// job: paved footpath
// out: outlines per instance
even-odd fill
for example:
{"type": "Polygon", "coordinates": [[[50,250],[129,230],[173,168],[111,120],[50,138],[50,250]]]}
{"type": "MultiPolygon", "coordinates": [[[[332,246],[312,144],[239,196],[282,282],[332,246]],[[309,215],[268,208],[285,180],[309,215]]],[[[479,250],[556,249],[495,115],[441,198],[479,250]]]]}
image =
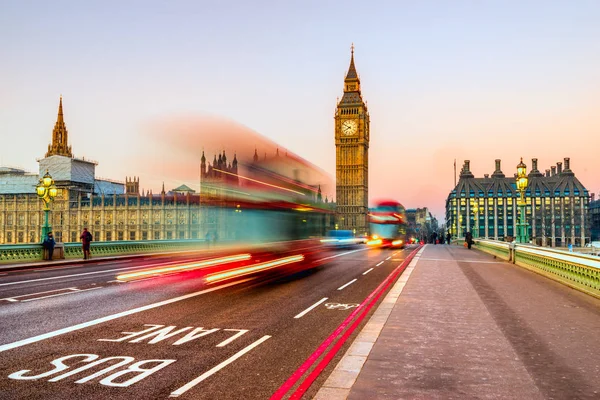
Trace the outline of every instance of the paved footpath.
{"type": "Polygon", "coordinates": [[[404,273],[314,398],[331,400],[396,399],[600,399],[600,301],[536,274],[483,253],[457,246],[427,245],[404,273]]]}

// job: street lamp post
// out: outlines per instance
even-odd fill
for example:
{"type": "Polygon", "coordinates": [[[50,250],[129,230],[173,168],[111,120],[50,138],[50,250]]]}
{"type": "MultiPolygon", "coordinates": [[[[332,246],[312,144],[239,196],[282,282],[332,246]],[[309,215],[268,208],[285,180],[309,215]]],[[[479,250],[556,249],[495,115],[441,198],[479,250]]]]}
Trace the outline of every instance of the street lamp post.
{"type": "Polygon", "coordinates": [[[44,203],[44,223],[42,227],[42,232],[41,241],[44,241],[48,233],[51,232],[51,227],[49,223],[49,213],[50,209],[49,205],[52,200],[56,197],[58,192],[56,186],[54,185],[54,181],[47,170],[46,173],[40,180],[36,188],[36,192],[39,197],[44,203]]]}
{"type": "Polygon", "coordinates": [[[516,185],[519,192],[518,206],[519,208],[519,221],[517,225],[518,228],[517,233],[517,243],[529,243],[528,231],[526,219],[526,207],[525,192],[528,185],[528,178],[526,172],[526,166],[523,162],[522,157],[520,162],[517,166],[517,172],[516,185]]]}
{"type": "Polygon", "coordinates": [[[472,208],[475,215],[475,228],[473,236],[475,238],[477,238],[479,234],[479,207],[477,202],[474,202],[472,208]]]}

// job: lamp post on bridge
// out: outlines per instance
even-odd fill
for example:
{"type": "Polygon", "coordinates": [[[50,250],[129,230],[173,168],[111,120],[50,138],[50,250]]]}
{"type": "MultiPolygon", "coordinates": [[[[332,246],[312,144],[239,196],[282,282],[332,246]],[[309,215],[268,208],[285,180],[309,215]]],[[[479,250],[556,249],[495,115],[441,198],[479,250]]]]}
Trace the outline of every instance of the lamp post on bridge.
{"type": "Polygon", "coordinates": [[[519,198],[517,203],[519,210],[519,221],[517,225],[518,229],[517,234],[517,243],[529,243],[529,239],[526,218],[526,207],[525,192],[528,185],[528,178],[526,172],[526,165],[522,162],[522,157],[520,162],[517,166],[517,172],[516,185],[519,192],[519,198]]]}
{"type": "Polygon", "coordinates": [[[473,233],[473,237],[476,238],[478,238],[479,232],[479,207],[477,199],[476,202],[473,203],[472,209],[474,213],[475,217],[475,229],[473,233]]]}
{"type": "Polygon", "coordinates": [[[50,209],[49,205],[52,200],[56,197],[58,192],[53,180],[51,176],[47,170],[45,175],[41,178],[36,188],[36,192],[39,197],[44,203],[44,223],[42,227],[42,232],[41,241],[43,242],[47,236],[50,231],[51,233],[51,227],[49,223],[49,213],[50,209]]]}

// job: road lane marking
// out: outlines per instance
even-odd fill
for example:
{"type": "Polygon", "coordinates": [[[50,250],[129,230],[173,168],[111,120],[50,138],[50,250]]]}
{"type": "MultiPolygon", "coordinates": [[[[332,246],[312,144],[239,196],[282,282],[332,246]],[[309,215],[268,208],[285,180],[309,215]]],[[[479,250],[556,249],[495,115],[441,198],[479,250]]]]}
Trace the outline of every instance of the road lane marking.
{"type": "Polygon", "coordinates": [[[26,302],[43,299],[59,296],[70,294],[78,293],[88,291],[103,288],[101,287],[93,287],[95,288],[81,289],[74,289],[74,291],[67,292],[44,296],[30,299],[21,300],[21,302],[26,302]]]}
{"type": "Polygon", "coordinates": [[[277,390],[270,398],[270,400],[278,400],[283,399],[287,392],[291,390],[306,373],[310,374],[300,385],[297,390],[293,393],[291,398],[298,398],[305,392],[307,388],[322,371],[345,342],[350,334],[354,331],[359,324],[393,280],[400,276],[410,259],[414,256],[414,252],[408,255],[407,260],[401,264],[372,292],[367,297],[335,330],[306,360],[277,390]],[[319,359],[321,360],[313,371],[309,372],[319,359]],[[334,347],[330,349],[332,342],[334,347]],[[338,336],[342,333],[342,337],[338,336]],[[321,359],[324,352],[325,354],[321,359]]]}
{"type": "MultiPolygon", "coordinates": [[[[135,260],[116,260],[114,261],[103,262],[95,263],[81,264],[65,266],[66,267],[47,267],[43,268],[33,269],[34,272],[44,272],[61,270],[68,269],[88,267],[92,267],[97,266],[110,264],[129,263],[135,260]]],[[[24,271],[29,271],[28,269],[24,271]]]]}
{"type": "Polygon", "coordinates": [[[261,338],[235,354],[231,357],[224,361],[198,377],[194,379],[178,389],[172,392],[169,397],[177,397],[184,393],[204,380],[236,360],[251,350],[267,340],[272,337],[270,335],[266,335],[261,338]]]}
{"type": "Polygon", "coordinates": [[[296,319],[300,318],[322,303],[328,299],[329,298],[322,298],[321,300],[311,306],[295,316],[294,318],[296,319]]]}
{"type": "Polygon", "coordinates": [[[136,266],[128,267],[106,270],[98,271],[76,274],[66,275],[54,277],[42,278],[20,281],[15,282],[1,283],[0,286],[6,286],[27,283],[42,281],[73,277],[82,276],[120,271],[135,269],[141,269],[151,267],[155,265],[160,265],[160,266],[172,264],[179,263],[178,261],[176,262],[172,262],[164,264],[156,264],[148,266],[149,265],[143,266],[136,266]]]}
{"type": "Polygon", "coordinates": [[[332,310],[338,309],[341,310],[349,310],[349,309],[358,307],[361,304],[353,303],[348,304],[332,303],[326,303],[325,306],[327,309],[332,310]]]}
{"type": "Polygon", "coordinates": [[[369,269],[363,273],[361,274],[364,275],[365,275],[372,271],[374,268],[371,268],[369,269]]]}
{"type": "Polygon", "coordinates": [[[345,284],[337,289],[337,290],[341,290],[348,286],[357,281],[357,279],[353,279],[353,280],[345,284]]]}
{"type": "Polygon", "coordinates": [[[203,290],[174,298],[165,300],[159,302],[113,314],[93,320],[53,331],[7,344],[0,345],[0,353],[12,349],[20,347],[61,335],[79,330],[130,315],[166,305],[184,300],[222,289],[249,281],[251,279],[246,279],[203,290]]]}
{"type": "MultiPolygon", "coordinates": [[[[335,368],[334,371],[321,387],[314,398],[328,398],[327,393],[328,389],[334,388],[339,394],[339,398],[345,398],[349,395],[350,389],[345,387],[341,389],[334,379],[334,374],[342,372],[349,379],[355,380],[361,372],[365,361],[372,351],[372,346],[369,347],[366,355],[359,357],[363,358],[363,362],[358,366],[349,371],[343,369],[342,365],[350,365],[345,363],[351,360],[353,366],[357,366],[357,357],[352,352],[352,346],[369,343],[369,342],[360,339],[360,335],[354,341],[335,368]]],[[[392,287],[392,288],[385,297],[382,304],[385,303],[396,302],[396,298],[401,294],[416,264],[415,260],[419,257],[423,250],[420,250],[400,277],[392,287]]],[[[385,309],[378,307],[367,323],[360,332],[377,332],[378,338],[383,328],[381,321],[383,319],[387,320],[392,311],[391,307],[385,309]]]]}
{"type": "Polygon", "coordinates": [[[376,267],[379,266],[385,262],[383,261],[379,262],[377,265],[376,263],[376,267]]]}
{"type": "Polygon", "coordinates": [[[339,254],[332,256],[327,257],[314,261],[317,262],[318,262],[334,258],[357,252],[360,251],[364,251],[368,249],[357,249],[359,250],[354,250],[339,254]]]}
{"type": "Polygon", "coordinates": [[[14,301],[21,301],[16,299],[18,299],[22,297],[26,297],[55,292],[59,292],[76,289],[76,288],[72,287],[70,288],[56,289],[45,291],[15,296],[12,296],[8,298],[4,298],[0,299],[1,302],[1,300],[14,301]]]}
{"type": "Polygon", "coordinates": [[[386,262],[388,260],[390,260],[391,256],[390,256],[386,258],[386,262]]]}

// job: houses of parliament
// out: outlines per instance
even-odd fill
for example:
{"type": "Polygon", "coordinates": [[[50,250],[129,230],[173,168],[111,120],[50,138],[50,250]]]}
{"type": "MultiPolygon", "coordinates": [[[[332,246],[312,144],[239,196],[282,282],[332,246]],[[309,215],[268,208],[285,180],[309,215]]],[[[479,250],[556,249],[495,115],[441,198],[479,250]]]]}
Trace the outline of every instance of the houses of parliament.
{"type": "MultiPolygon", "coordinates": [[[[35,188],[41,176],[48,172],[54,180],[59,193],[51,204],[50,221],[55,239],[59,242],[77,242],[84,226],[92,232],[94,241],[113,241],[199,239],[206,238],[207,233],[222,240],[235,239],[236,226],[228,226],[230,219],[218,217],[227,210],[217,205],[223,198],[222,187],[237,184],[238,162],[236,155],[230,161],[225,151],[214,156],[212,163],[208,161],[202,151],[200,169],[200,189],[198,193],[184,184],[165,192],[164,183],[160,193],[140,193],[140,182],[138,177],[126,177],[125,183],[95,178],[96,161],[75,157],[69,144],[61,97],[59,104],[57,119],[52,134],[52,140],[44,157],[39,160],[39,174],[26,172],[16,168],[0,167],[0,244],[14,244],[39,243],[44,215],[41,201],[35,192],[35,188]]],[[[278,163],[293,166],[294,160],[276,152],[259,160],[256,150],[251,162],[256,166],[278,163]]],[[[309,193],[315,193],[312,203],[322,202],[320,190],[314,187],[309,193]]]]}
{"type": "MultiPolygon", "coordinates": [[[[125,182],[97,178],[95,172],[97,162],[84,158],[75,157],[69,143],[61,96],[59,103],[57,118],[45,156],[39,160],[39,173],[30,173],[18,168],[0,167],[0,244],[39,243],[44,215],[42,206],[35,189],[41,176],[48,172],[54,180],[59,193],[51,204],[50,221],[55,239],[59,242],[77,242],[84,226],[92,232],[94,241],[200,239],[209,233],[225,240],[235,234],[233,229],[218,221],[218,214],[204,207],[219,198],[218,187],[225,181],[230,185],[238,173],[238,161],[235,154],[230,160],[225,151],[214,155],[212,164],[202,151],[199,193],[185,185],[166,191],[164,185],[160,193],[140,192],[139,177],[126,177],[125,182]]],[[[359,235],[368,231],[368,175],[369,113],[361,95],[360,80],[354,64],[354,48],[344,83],[343,97],[338,100],[335,113],[336,185],[337,204],[328,203],[328,209],[335,207],[336,228],[352,230],[359,235]]],[[[267,155],[259,160],[255,149],[253,163],[269,162],[267,155]]],[[[320,188],[313,201],[322,202],[320,188]]],[[[278,151],[268,158],[280,157],[278,151]]]]}

